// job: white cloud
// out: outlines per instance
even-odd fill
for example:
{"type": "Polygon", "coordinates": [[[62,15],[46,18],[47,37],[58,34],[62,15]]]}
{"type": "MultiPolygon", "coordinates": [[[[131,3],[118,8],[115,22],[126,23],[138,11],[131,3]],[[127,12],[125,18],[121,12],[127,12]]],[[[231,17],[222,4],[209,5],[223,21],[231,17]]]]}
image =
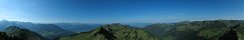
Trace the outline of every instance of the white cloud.
{"type": "Polygon", "coordinates": [[[4,17],[0,16],[1,19],[4,17]]]}

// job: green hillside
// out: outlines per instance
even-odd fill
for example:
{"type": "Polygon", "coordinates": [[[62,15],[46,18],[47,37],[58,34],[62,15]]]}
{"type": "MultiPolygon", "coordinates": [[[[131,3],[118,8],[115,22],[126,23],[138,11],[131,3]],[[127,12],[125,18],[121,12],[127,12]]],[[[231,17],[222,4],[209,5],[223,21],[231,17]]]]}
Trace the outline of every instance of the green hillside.
{"type": "MultiPolygon", "coordinates": [[[[165,23],[160,24],[156,24],[150,25],[144,28],[145,29],[149,31],[158,37],[162,40],[218,40],[222,38],[219,38],[225,34],[229,34],[228,33],[230,30],[235,31],[237,32],[235,34],[239,37],[236,37],[240,40],[244,40],[244,29],[243,31],[244,27],[244,22],[240,20],[207,20],[205,21],[192,21],[194,22],[187,21],[175,23],[163,24],[165,23]],[[233,30],[231,28],[233,27],[237,27],[233,30]]],[[[231,38],[230,36],[229,38],[231,38]]]]}
{"type": "Polygon", "coordinates": [[[62,37],[58,40],[159,40],[155,37],[154,37],[144,30],[140,29],[131,28],[127,25],[117,24],[119,23],[115,24],[103,25],[103,26],[89,32],[84,32],[69,36],[63,37],[62,37]]]}
{"type": "Polygon", "coordinates": [[[5,30],[3,31],[7,33],[6,34],[10,36],[14,36],[18,38],[20,38],[24,40],[48,40],[37,33],[34,32],[27,29],[22,29],[18,27],[14,26],[11,26],[9,27],[5,30]]]}

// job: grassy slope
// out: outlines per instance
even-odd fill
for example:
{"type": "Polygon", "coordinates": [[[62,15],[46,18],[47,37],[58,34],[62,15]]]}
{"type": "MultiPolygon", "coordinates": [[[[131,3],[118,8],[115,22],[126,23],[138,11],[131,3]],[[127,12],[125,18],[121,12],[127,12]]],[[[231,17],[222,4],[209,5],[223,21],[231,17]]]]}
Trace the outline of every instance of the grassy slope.
{"type": "Polygon", "coordinates": [[[70,36],[65,37],[61,37],[60,40],[158,40],[157,38],[153,37],[148,33],[145,31],[141,29],[130,28],[126,25],[116,24],[112,24],[108,25],[105,25],[101,27],[89,32],[85,32],[70,36]],[[108,31],[108,33],[104,34],[100,33],[101,30],[106,31],[108,31]],[[105,34],[108,34],[111,36],[107,37],[108,35],[105,34]],[[110,32],[112,34],[109,34],[110,32]],[[106,30],[103,30],[104,29],[106,30]],[[110,37],[112,38],[109,38],[110,37]]]}

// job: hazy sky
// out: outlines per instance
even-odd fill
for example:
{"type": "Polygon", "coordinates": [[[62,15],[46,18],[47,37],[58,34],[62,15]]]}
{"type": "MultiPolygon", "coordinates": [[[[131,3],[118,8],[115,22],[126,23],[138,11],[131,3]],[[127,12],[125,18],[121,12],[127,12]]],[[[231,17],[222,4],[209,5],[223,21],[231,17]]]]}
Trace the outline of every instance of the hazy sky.
{"type": "Polygon", "coordinates": [[[124,23],[152,23],[169,22],[173,22],[189,20],[191,21],[194,20],[203,20],[224,19],[234,19],[243,20],[244,18],[244,1],[238,0],[0,0],[0,20],[4,19],[12,21],[37,22],[35,23],[48,23],[67,22],[71,22],[92,23],[119,23],[117,22],[124,23]]]}

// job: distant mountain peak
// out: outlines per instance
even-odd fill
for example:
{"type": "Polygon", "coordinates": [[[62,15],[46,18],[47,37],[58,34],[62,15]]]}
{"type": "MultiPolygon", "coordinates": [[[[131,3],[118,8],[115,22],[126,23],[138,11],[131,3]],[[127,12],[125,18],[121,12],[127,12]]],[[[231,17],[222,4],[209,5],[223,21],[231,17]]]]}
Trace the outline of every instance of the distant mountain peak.
{"type": "Polygon", "coordinates": [[[4,19],[5,20],[1,20],[0,22],[10,22],[8,20],[4,19]]]}
{"type": "Polygon", "coordinates": [[[5,19],[4,19],[1,21],[9,21],[5,19]]]}
{"type": "Polygon", "coordinates": [[[22,29],[16,26],[10,26],[6,29],[22,29]]]}

